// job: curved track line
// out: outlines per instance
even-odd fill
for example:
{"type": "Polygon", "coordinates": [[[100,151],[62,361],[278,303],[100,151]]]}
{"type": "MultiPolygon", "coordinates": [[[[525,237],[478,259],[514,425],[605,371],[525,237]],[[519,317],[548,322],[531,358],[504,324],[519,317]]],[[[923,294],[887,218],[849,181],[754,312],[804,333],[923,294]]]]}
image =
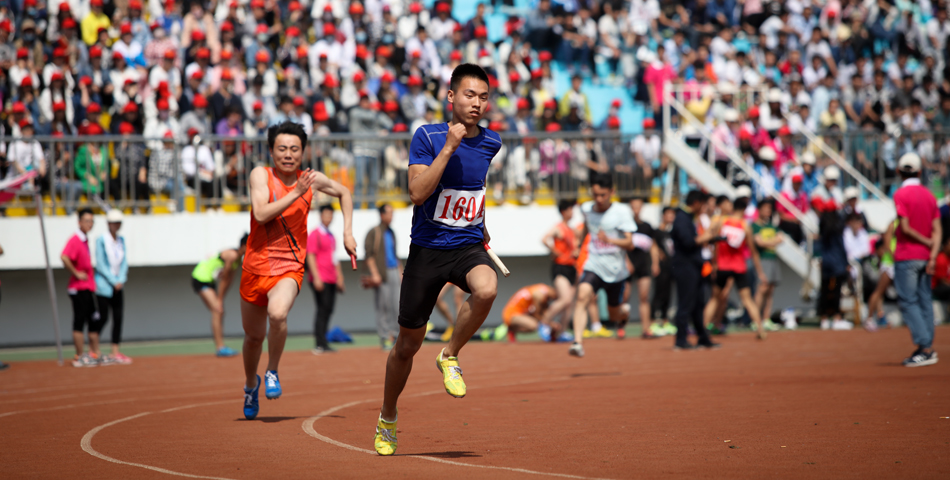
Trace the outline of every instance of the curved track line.
{"type": "MultiPolygon", "coordinates": [[[[305,420],[301,426],[308,435],[335,446],[366,454],[377,455],[375,451],[354,446],[333,439],[321,434],[315,430],[314,425],[319,418],[330,415],[338,411],[363,403],[380,400],[377,398],[355,401],[333,407],[305,420]]],[[[437,457],[412,455],[411,457],[449,465],[477,468],[508,471],[517,473],[586,480],[606,480],[588,477],[566,474],[542,472],[518,468],[499,466],[473,464],[443,459],[437,457]]],[[[408,396],[415,397],[432,395],[441,393],[445,390],[436,390],[408,396]]],[[[518,382],[510,385],[520,385],[526,383],[537,383],[535,382],[518,382]]],[[[511,386],[509,385],[500,385],[496,387],[511,386]]]]}
{"type": "Polygon", "coordinates": [[[81,441],[81,445],[82,449],[91,455],[106,461],[118,464],[142,468],[161,473],[190,478],[218,480],[234,480],[226,478],[196,475],[172,471],[165,469],[137,463],[123,461],[100,453],[93,448],[91,444],[93,437],[100,431],[111,426],[151,414],[153,412],[143,412],[141,413],[107,423],[94,428],[85,434],[81,441]]]}

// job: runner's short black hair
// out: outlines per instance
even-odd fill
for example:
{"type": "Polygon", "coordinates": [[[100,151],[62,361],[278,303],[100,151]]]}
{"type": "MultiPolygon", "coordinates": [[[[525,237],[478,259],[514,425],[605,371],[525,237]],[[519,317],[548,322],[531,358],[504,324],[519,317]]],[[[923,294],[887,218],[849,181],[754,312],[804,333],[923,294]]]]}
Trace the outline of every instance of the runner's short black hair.
{"type": "Polygon", "coordinates": [[[92,215],[93,215],[93,213],[92,209],[88,208],[82,208],[77,211],[77,218],[81,220],[83,216],[87,214],[92,215]]]}
{"type": "Polygon", "coordinates": [[[668,212],[673,211],[671,212],[675,212],[675,208],[671,206],[667,206],[662,209],[662,214],[664,215],[668,212]]]}
{"type": "Polygon", "coordinates": [[[763,208],[762,207],[767,205],[772,207],[774,212],[775,206],[775,201],[770,198],[760,201],[757,207],[759,209],[763,208]]]}
{"type": "Polygon", "coordinates": [[[558,212],[562,213],[567,210],[571,209],[575,206],[576,202],[575,200],[565,199],[561,199],[558,204],[558,212]]]}
{"type": "Polygon", "coordinates": [[[284,134],[294,135],[300,138],[302,147],[306,145],[307,141],[307,135],[302,125],[288,121],[285,121],[277,125],[273,126],[268,129],[268,145],[270,150],[273,150],[277,136],[284,134]]]}
{"type": "Polygon", "coordinates": [[[690,206],[694,204],[700,202],[698,203],[704,202],[706,198],[706,194],[699,190],[691,190],[686,197],[686,203],[685,201],[686,206],[690,206]]]}
{"type": "Polygon", "coordinates": [[[464,63],[457,66],[453,71],[450,82],[450,89],[454,92],[456,91],[462,79],[468,77],[475,78],[484,82],[488,85],[489,83],[489,79],[487,74],[483,68],[475,64],[468,63],[464,63]]]}
{"type": "Polygon", "coordinates": [[[242,247],[246,245],[248,241],[249,235],[248,233],[245,233],[240,240],[239,247],[242,247]]]}
{"type": "Polygon", "coordinates": [[[319,209],[319,210],[321,214],[325,211],[328,210],[332,212],[334,210],[332,205],[330,204],[323,204],[319,209]]]}
{"type": "Polygon", "coordinates": [[[613,179],[609,174],[599,173],[590,178],[591,187],[596,186],[608,189],[613,189],[613,179]]]}
{"type": "Polygon", "coordinates": [[[749,199],[745,197],[734,200],[734,206],[735,212],[741,212],[745,210],[749,203],[749,199]]]}
{"type": "Polygon", "coordinates": [[[726,195],[719,195],[716,199],[716,205],[718,206],[722,204],[727,201],[731,201],[731,199],[726,195]]]}

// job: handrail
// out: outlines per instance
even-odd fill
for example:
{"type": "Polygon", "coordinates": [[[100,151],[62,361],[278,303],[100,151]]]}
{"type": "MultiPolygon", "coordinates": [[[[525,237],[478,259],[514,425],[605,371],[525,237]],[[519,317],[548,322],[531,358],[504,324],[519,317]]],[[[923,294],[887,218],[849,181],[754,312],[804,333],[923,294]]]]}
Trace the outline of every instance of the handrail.
{"type": "MultiPolygon", "coordinates": [[[[837,166],[849,174],[861,184],[866,189],[874,195],[879,200],[892,201],[885,193],[872,183],[863,175],[859,172],[839,154],[830,148],[824,141],[820,141],[815,133],[809,128],[803,124],[799,130],[812,144],[819,146],[822,152],[835,162],[837,166]]],[[[790,116],[784,113],[784,118],[788,121],[790,116]]]]}
{"type": "MultiPolygon", "coordinates": [[[[676,109],[682,118],[690,122],[707,140],[712,146],[726,153],[729,159],[747,175],[761,186],[762,182],[757,172],[736,154],[734,150],[730,149],[714,138],[708,127],[689,112],[683,104],[668,94],[667,101],[669,105],[676,109]]],[[[798,221],[811,233],[817,233],[819,230],[817,225],[802,212],[784,197],[772,191],[771,195],[775,200],[789,210],[798,221]]]]}

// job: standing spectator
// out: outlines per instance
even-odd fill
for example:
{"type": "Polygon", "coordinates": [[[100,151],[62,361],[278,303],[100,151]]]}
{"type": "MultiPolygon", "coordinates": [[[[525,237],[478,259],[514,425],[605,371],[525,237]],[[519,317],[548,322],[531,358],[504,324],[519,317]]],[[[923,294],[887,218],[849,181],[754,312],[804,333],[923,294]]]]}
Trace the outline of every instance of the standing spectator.
{"type": "Polygon", "coordinates": [[[779,203],[777,208],[780,220],[779,225],[779,229],[786,233],[795,243],[800,244],[804,241],[805,235],[799,217],[808,211],[808,195],[802,190],[803,178],[801,174],[796,174],[791,177],[792,190],[788,191],[783,191],[781,195],[792,204],[792,208],[796,210],[795,212],[787,208],[784,203],[779,203]]]}
{"type": "Polygon", "coordinates": [[[96,283],[90,253],[87,235],[94,225],[93,212],[89,209],[82,209],[78,211],[79,229],[70,237],[60,257],[65,267],[71,274],[67,289],[73,308],[74,317],[73,324],[73,338],[76,354],[72,362],[74,367],[94,367],[100,365],[99,334],[103,324],[96,309],[95,297],[96,283]],[[84,330],[88,325],[89,352],[84,352],[84,330]]]}
{"type": "MultiPolygon", "coordinates": [[[[371,200],[376,197],[379,168],[379,142],[364,139],[353,141],[353,152],[356,158],[355,198],[357,202],[371,200]]],[[[368,96],[365,92],[360,94],[360,98],[358,106],[350,111],[349,128],[354,135],[373,136],[383,136],[392,129],[392,122],[389,117],[371,108],[370,101],[368,96]]]]}
{"type": "Polygon", "coordinates": [[[98,238],[96,242],[96,256],[95,277],[97,302],[101,325],[104,326],[108,321],[111,308],[113,323],[111,339],[111,355],[106,355],[102,357],[103,366],[114,363],[121,364],[131,364],[132,360],[120,352],[120,348],[124,309],[124,288],[128,275],[128,264],[127,251],[124,238],[118,234],[122,224],[123,216],[121,210],[113,209],[108,211],[106,218],[109,231],[98,238]]]}
{"type": "Polygon", "coordinates": [[[336,241],[329,228],[334,216],[334,211],[331,205],[327,204],[320,207],[320,222],[317,226],[309,235],[307,243],[307,258],[306,262],[310,284],[316,304],[316,312],[314,325],[315,347],[312,351],[314,355],[336,352],[330,347],[326,337],[327,331],[334,308],[337,292],[345,294],[345,286],[342,275],[342,268],[339,262],[334,259],[336,248],[336,241]]]}
{"type": "Polygon", "coordinates": [[[843,319],[840,305],[842,285],[849,283],[848,272],[848,259],[843,236],[845,228],[843,220],[833,204],[820,205],[820,222],[818,243],[821,253],[821,281],[817,303],[817,313],[820,318],[820,325],[822,329],[849,330],[853,328],[853,324],[843,319]]]}
{"type": "Polygon", "coordinates": [[[375,304],[377,319],[377,332],[383,349],[388,351],[392,348],[398,331],[397,320],[401,281],[401,265],[397,256],[396,242],[394,233],[390,226],[393,216],[393,209],[389,204],[383,203],[378,209],[380,216],[380,225],[369,231],[365,239],[365,263],[369,276],[365,282],[367,286],[375,290],[375,304]]]}
{"type": "Polygon", "coordinates": [[[760,283],[756,289],[755,302],[762,318],[767,320],[771,318],[774,292],[781,280],[781,265],[777,256],[776,247],[782,243],[784,239],[783,235],[773,224],[774,209],[775,202],[771,198],[758,203],[758,217],[752,224],[755,245],[758,250],[763,270],[767,279],[767,283],[760,283]]]}
{"type": "Polygon", "coordinates": [[[28,119],[24,118],[19,125],[21,137],[9,144],[6,148],[6,160],[15,175],[22,175],[30,171],[36,171],[37,177],[29,181],[27,188],[33,189],[39,187],[47,171],[47,163],[40,143],[33,138],[35,129],[33,123],[28,119]]]}
{"type": "MultiPolygon", "coordinates": [[[[152,149],[150,153],[148,168],[148,183],[150,188],[156,195],[166,191],[173,199],[180,190],[180,183],[177,178],[178,170],[176,163],[178,159],[176,153],[174,136],[171,132],[167,132],[164,136],[161,144],[161,148],[152,149]]],[[[178,194],[179,200],[178,209],[182,210],[184,199],[178,194]]]]}
{"type": "Polygon", "coordinates": [[[902,181],[901,186],[894,195],[894,199],[899,225],[896,232],[895,267],[895,281],[901,314],[911,333],[916,349],[912,355],[902,362],[909,367],[937,364],[937,355],[932,348],[934,329],[931,282],[931,276],[935,270],[935,261],[940,249],[942,233],[939,211],[934,197],[920,182],[921,158],[913,153],[903,154],[898,163],[898,171],[902,181]]]}
{"type": "Polygon", "coordinates": [[[128,198],[132,198],[137,201],[141,200],[145,202],[149,201],[147,178],[147,161],[144,144],[136,141],[130,141],[129,137],[134,134],[134,128],[129,122],[122,122],[119,126],[119,132],[122,136],[122,140],[114,144],[115,158],[119,165],[119,172],[117,176],[118,183],[117,188],[111,188],[112,197],[117,199],[121,197],[123,186],[127,186],[129,194],[128,198]]]}
{"type": "Polygon", "coordinates": [[[674,348],[689,350],[697,347],[716,348],[720,345],[712,342],[703,322],[704,303],[697,300],[703,297],[703,282],[702,271],[704,260],[702,254],[703,249],[718,233],[718,228],[708,227],[702,235],[698,234],[696,227],[696,218],[701,212],[704,201],[704,193],[693,189],[686,197],[686,208],[681,208],[677,211],[670,233],[674,252],[671,263],[671,270],[677,286],[678,307],[674,321],[677,330],[674,348]],[[699,340],[696,346],[689,343],[687,338],[691,322],[699,340]]]}

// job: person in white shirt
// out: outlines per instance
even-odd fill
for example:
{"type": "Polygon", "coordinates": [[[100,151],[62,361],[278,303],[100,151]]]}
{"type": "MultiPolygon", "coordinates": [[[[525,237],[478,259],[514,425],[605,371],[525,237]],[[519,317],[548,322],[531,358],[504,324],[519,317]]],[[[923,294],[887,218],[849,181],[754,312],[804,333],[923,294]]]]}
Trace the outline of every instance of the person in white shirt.
{"type": "Polygon", "coordinates": [[[46,160],[40,143],[32,138],[34,133],[34,126],[28,119],[24,119],[20,125],[20,129],[22,137],[10,143],[6,149],[7,160],[18,176],[34,170],[38,176],[23,186],[29,189],[33,189],[38,183],[38,178],[45,177],[47,168],[46,160]]]}
{"type": "Polygon", "coordinates": [[[215,175],[215,161],[211,150],[206,144],[201,144],[196,148],[192,142],[194,138],[199,132],[197,128],[190,128],[187,133],[188,142],[182,149],[180,154],[181,158],[181,166],[182,172],[185,177],[186,186],[200,190],[202,196],[207,197],[213,196],[213,182],[215,175]]]}

